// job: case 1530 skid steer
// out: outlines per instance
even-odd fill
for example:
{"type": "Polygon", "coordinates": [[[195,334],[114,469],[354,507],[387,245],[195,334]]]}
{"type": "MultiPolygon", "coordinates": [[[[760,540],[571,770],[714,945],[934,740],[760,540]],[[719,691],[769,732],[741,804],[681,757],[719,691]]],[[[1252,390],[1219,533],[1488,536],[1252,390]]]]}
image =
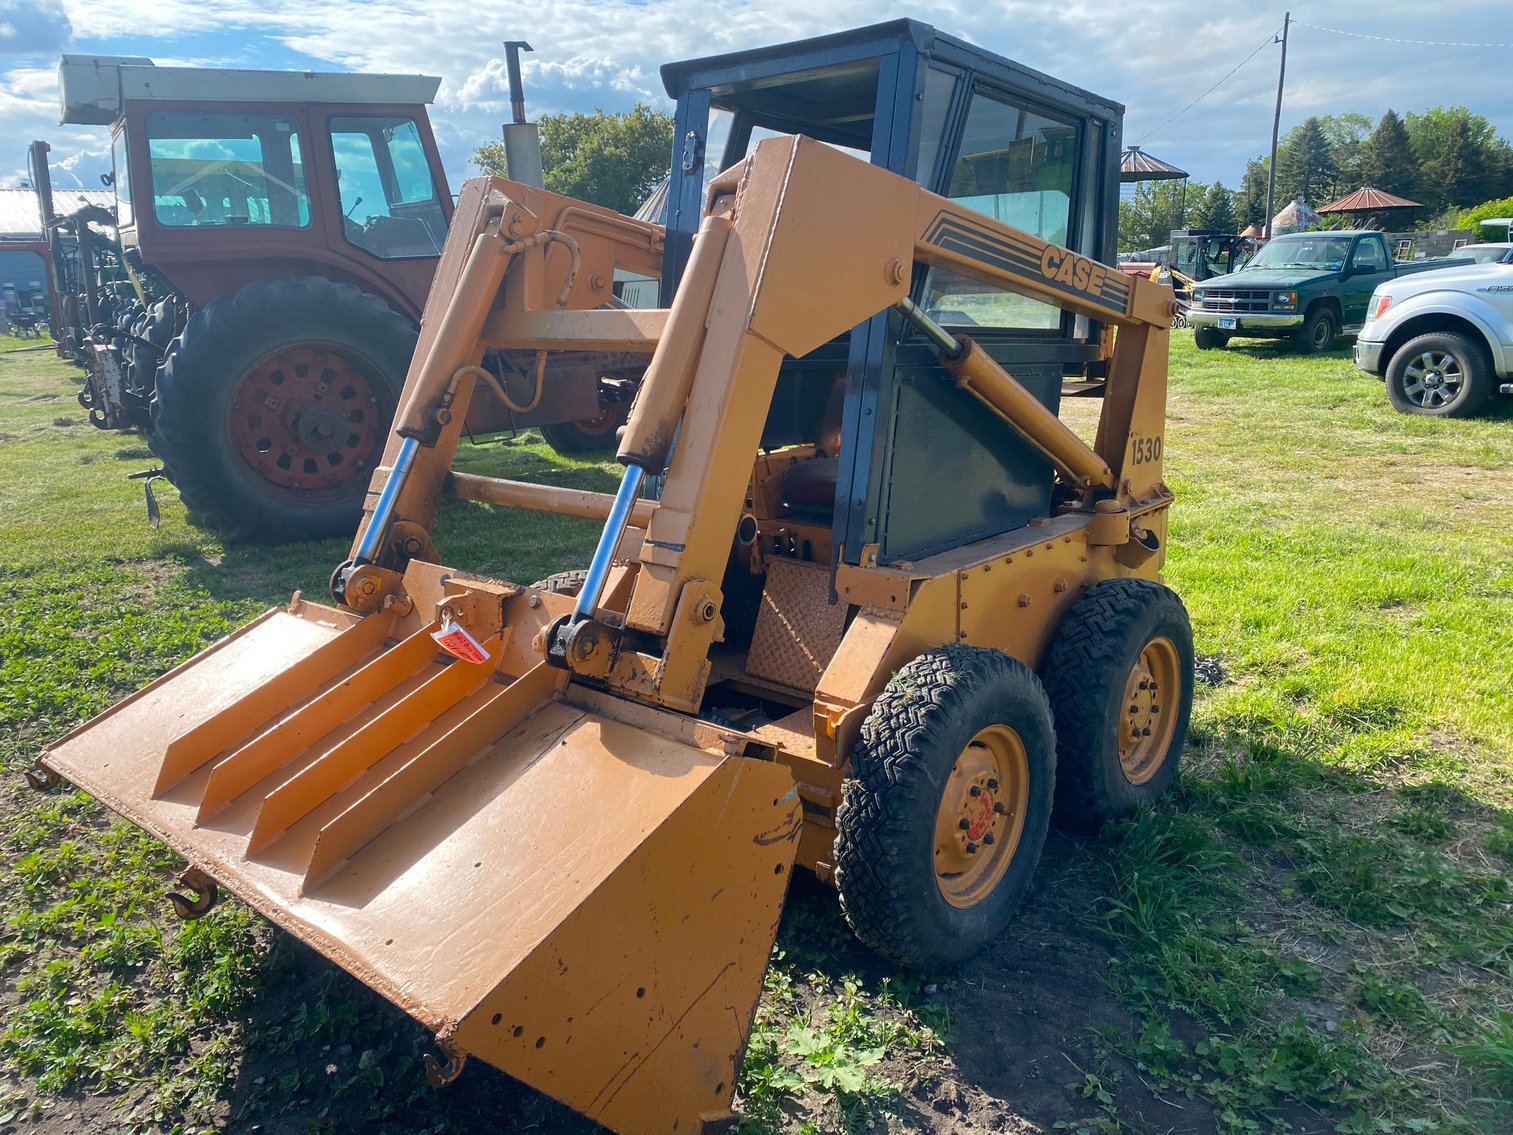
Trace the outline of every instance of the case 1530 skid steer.
{"type": "Polygon", "coordinates": [[[448,237],[397,422],[350,559],[333,574],[334,607],[294,597],[48,748],[31,778],[68,777],[188,858],[181,915],[202,913],[220,884],[393,1000],[439,1036],[432,1081],[445,1084],[473,1054],[620,1132],[698,1132],[728,1123],[737,1072],[794,864],[832,882],[858,936],[899,963],[930,966],[959,962],[1003,930],[1031,881],[1053,809],[1088,825],[1153,799],[1172,779],[1191,704],[1192,640],[1182,603],[1158,581],[1171,496],[1161,477],[1171,290],[1099,264],[1113,249],[1121,107],[905,20],[797,44],[668,66],[663,75],[678,104],[662,310],[600,309],[585,283],[642,254],[645,227],[500,179],[469,181],[448,237]],[[618,453],[624,478],[612,496],[451,473],[451,461],[486,348],[651,353],[618,453]],[[527,587],[441,566],[430,535],[444,497],[601,517],[604,531],[579,588],[527,587]],[[1092,446],[1057,416],[1062,396],[1102,399],[1092,446]],[[569,240],[581,265],[565,311],[554,304],[571,258],[544,254],[569,240]]]}

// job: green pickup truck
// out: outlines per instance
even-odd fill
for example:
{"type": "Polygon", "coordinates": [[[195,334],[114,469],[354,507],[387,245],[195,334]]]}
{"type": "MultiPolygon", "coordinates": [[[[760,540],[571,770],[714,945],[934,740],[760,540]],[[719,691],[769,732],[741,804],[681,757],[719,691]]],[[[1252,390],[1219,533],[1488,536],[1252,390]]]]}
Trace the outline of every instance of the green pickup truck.
{"type": "Polygon", "coordinates": [[[1287,338],[1304,354],[1328,351],[1340,335],[1357,333],[1364,323],[1369,300],[1377,285],[1406,274],[1466,263],[1454,258],[1398,263],[1393,260],[1382,232],[1356,230],[1295,233],[1272,238],[1240,271],[1202,281],[1193,291],[1193,305],[1186,313],[1186,322],[1194,328],[1196,346],[1201,350],[1223,348],[1232,336],[1287,338]]]}

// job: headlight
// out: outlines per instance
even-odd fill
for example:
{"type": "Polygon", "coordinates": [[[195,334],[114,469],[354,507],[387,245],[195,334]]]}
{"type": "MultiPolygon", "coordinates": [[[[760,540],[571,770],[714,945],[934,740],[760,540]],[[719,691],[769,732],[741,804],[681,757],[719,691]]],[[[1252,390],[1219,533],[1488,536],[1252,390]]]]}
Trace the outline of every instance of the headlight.
{"type": "Polygon", "coordinates": [[[1206,295],[1205,291],[1196,288],[1193,292],[1193,297],[1194,301],[1200,304],[1204,301],[1206,295]]]}
{"type": "Polygon", "coordinates": [[[1296,291],[1283,291],[1274,293],[1273,300],[1273,307],[1279,309],[1295,309],[1297,301],[1296,291]]]}
{"type": "Polygon", "coordinates": [[[1389,295],[1376,295],[1369,306],[1366,318],[1368,322],[1378,319],[1388,310],[1392,301],[1389,295]]]}

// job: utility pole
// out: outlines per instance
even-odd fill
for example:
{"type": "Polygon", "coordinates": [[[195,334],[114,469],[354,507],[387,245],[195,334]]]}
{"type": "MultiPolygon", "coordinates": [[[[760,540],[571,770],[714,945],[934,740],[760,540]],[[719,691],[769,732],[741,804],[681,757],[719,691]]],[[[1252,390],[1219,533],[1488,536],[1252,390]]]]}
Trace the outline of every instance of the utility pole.
{"type": "Polygon", "coordinates": [[[1268,180],[1263,237],[1269,240],[1272,234],[1279,126],[1284,85],[1290,12],[1284,14],[1284,24],[1281,35],[1281,57],[1268,171],[1268,180]]]}

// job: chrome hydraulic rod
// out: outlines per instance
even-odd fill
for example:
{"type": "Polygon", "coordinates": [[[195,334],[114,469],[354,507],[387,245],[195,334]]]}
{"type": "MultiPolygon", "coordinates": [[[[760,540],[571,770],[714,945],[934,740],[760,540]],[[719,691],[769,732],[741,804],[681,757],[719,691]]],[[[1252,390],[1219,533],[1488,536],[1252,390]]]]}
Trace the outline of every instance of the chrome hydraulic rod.
{"type": "Polygon", "coordinates": [[[625,471],[600,538],[576,601],[572,617],[574,623],[591,618],[602,594],[613,555],[624,533],[636,502],[645,471],[640,465],[628,465],[625,471]]]}
{"type": "Polygon", "coordinates": [[[959,340],[923,312],[906,296],[896,306],[899,311],[934,343],[943,355],[950,359],[960,358],[964,351],[963,346],[959,340]]]}
{"type": "Polygon", "coordinates": [[[419,439],[407,436],[402,442],[394,463],[353,557],[353,563],[358,565],[372,563],[381,546],[384,535],[389,526],[398,497],[403,488],[420,447],[419,439]]]}

